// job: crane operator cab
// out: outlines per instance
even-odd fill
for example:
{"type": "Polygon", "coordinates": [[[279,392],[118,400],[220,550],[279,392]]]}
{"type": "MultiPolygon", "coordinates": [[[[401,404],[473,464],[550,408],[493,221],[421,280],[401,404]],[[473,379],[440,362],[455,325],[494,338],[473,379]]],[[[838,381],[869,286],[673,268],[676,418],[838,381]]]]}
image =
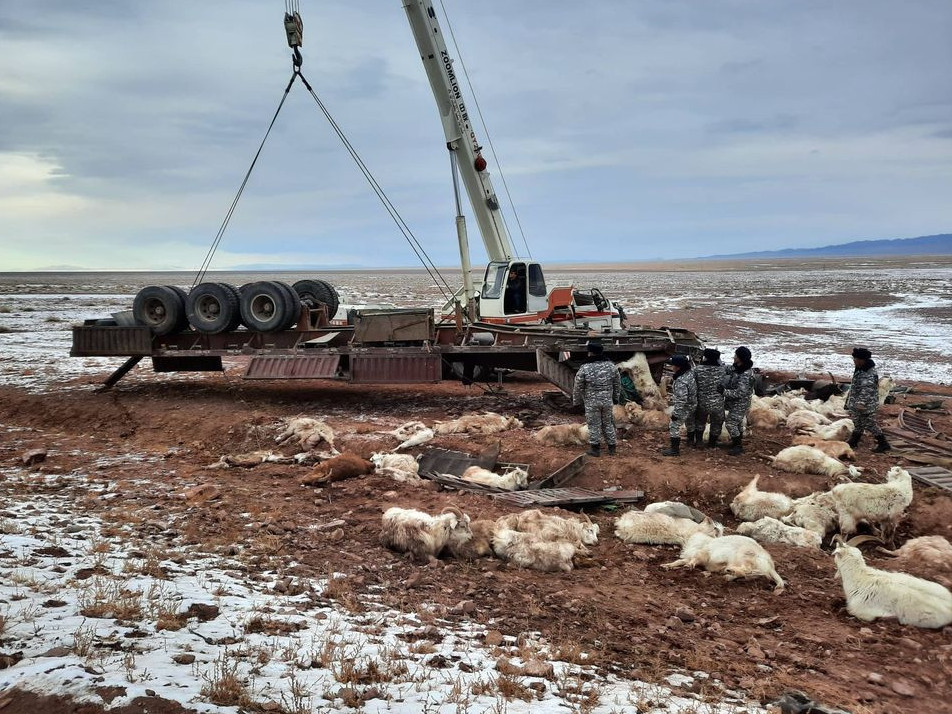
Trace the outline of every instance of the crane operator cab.
{"type": "Polygon", "coordinates": [[[482,290],[480,294],[480,314],[485,317],[505,317],[543,312],[548,308],[548,296],[541,264],[514,261],[510,262],[492,262],[487,267],[482,290]]]}

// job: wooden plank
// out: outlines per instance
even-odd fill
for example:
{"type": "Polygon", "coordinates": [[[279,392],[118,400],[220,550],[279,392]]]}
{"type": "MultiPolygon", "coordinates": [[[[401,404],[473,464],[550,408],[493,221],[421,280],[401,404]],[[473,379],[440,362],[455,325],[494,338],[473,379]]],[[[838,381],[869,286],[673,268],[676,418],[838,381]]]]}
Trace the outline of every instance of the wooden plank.
{"type": "Polygon", "coordinates": [[[641,491],[597,491],[579,488],[554,488],[531,491],[511,492],[494,495],[495,500],[521,507],[534,506],[551,506],[562,505],[566,506],[599,505],[614,503],[629,503],[642,499],[645,494],[641,491]]]}
{"type": "Polygon", "coordinates": [[[548,476],[538,481],[530,483],[527,487],[528,490],[536,490],[544,488],[557,488],[562,486],[576,476],[583,470],[586,460],[584,455],[580,455],[548,476]]]}

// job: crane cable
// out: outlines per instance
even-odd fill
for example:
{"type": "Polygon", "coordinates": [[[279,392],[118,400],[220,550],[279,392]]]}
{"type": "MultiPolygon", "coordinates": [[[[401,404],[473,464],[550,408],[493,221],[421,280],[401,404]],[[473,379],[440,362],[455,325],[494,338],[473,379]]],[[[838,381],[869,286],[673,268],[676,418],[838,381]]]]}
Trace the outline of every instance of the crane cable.
{"type": "MultiPolygon", "coordinates": [[[[442,0],[439,1],[443,14],[455,51],[460,63],[476,109],[479,120],[487,139],[491,154],[496,165],[511,209],[527,252],[527,257],[531,259],[532,255],[517,211],[514,203],[501,165],[496,154],[489,130],[481,111],[475,90],[471,82],[449,17],[442,0]]],[[[504,215],[500,212],[504,225],[507,223],[504,215]]]]}
{"type": "Polygon", "coordinates": [[[299,78],[309,92],[379,199],[446,301],[450,301],[455,297],[455,293],[362,159],[301,71],[303,60],[299,49],[303,39],[303,25],[299,12],[299,0],[285,0],[285,16],[284,21],[289,45],[292,49],[292,74],[272,119],[255,155],[193,282],[192,287],[202,281],[219,246],[253,170],[293,84],[299,78]]]}

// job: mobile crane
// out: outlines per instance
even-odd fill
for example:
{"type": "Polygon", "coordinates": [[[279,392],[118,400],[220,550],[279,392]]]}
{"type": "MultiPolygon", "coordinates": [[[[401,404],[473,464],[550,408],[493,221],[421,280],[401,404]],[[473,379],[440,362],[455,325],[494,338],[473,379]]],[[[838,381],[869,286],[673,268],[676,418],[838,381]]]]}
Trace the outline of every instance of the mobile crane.
{"type": "Polygon", "coordinates": [[[430,0],[402,0],[438,109],[451,161],[457,215],[456,224],[464,286],[444,308],[446,313],[456,300],[463,304],[470,319],[489,324],[531,325],[536,324],[603,330],[624,329],[624,311],[605,298],[599,290],[580,291],[571,286],[547,287],[541,263],[517,257],[513,249],[482,151],[464,101],[453,58],[449,55],[437,17],[430,0]],[[458,176],[462,178],[490,262],[486,268],[481,287],[477,290],[472,278],[467,232],[461,206],[458,176]]]}

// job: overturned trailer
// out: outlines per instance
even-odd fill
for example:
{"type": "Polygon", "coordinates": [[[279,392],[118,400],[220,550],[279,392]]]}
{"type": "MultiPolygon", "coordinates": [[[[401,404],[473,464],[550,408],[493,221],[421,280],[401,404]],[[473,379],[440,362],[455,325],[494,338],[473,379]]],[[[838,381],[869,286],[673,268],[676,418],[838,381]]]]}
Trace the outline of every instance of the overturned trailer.
{"type": "Polygon", "coordinates": [[[305,304],[293,329],[267,332],[240,329],[212,334],[189,329],[158,336],[151,327],[123,319],[87,320],[84,325],[73,327],[71,357],[126,357],[126,361],[103,384],[108,389],[145,358],[150,358],[154,372],[223,371],[222,358],[248,358],[243,379],[256,380],[302,379],[343,381],[358,384],[397,384],[434,383],[442,380],[471,381],[487,378],[495,370],[536,372],[570,395],[576,371],[584,358],[588,341],[598,339],[611,359],[618,362],[644,352],[657,380],[664,362],[674,353],[696,355],[703,345],[693,331],[671,328],[632,328],[595,333],[588,329],[556,328],[543,325],[510,325],[437,321],[432,309],[360,310],[351,312],[346,324],[329,324],[325,308],[312,309],[305,304]]]}

